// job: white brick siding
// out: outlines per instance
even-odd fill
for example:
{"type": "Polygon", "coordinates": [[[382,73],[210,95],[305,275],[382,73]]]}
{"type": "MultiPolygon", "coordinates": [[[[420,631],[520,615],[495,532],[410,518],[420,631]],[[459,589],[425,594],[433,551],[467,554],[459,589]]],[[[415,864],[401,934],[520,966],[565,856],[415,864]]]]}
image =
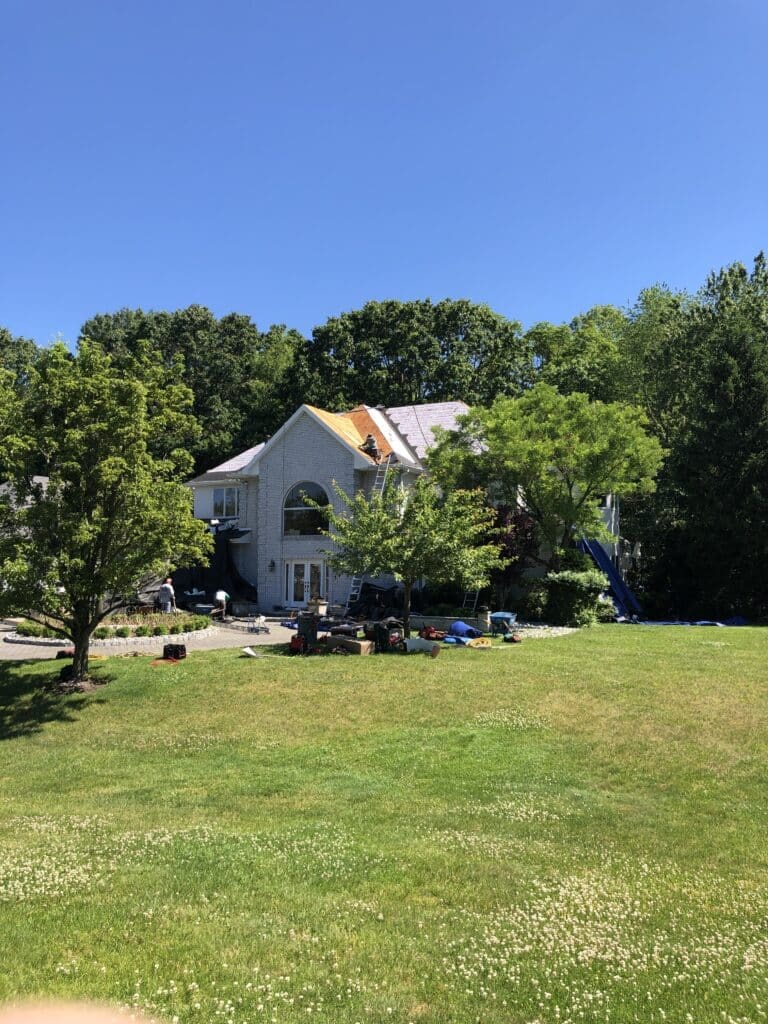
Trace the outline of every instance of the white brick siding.
{"type": "MultiPolygon", "coordinates": [[[[283,506],[286,495],[293,486],[303,481],[312,481],[323,487],[335,508],[341,509],[342,503],[333,490],[334,481],[347,493],[352,493],[356,483],[352,451],[317,423],[307,412],[300,416],[277,442],[259,461],[257,553],[257,586],[261,610],[269,612],[285,602],[285,564],[292,560],[323,560],[323,553],[333,546],[331,541],[321,536],[283,536],[283,506]],[[269,569],[270,561],[275,563],[274,572],[269,569]]],[[[351,582],[348,577],[338,577],[329,571],[327,577],[327,593],[323,596],[332,602],[345,603],[351,582]]]]}

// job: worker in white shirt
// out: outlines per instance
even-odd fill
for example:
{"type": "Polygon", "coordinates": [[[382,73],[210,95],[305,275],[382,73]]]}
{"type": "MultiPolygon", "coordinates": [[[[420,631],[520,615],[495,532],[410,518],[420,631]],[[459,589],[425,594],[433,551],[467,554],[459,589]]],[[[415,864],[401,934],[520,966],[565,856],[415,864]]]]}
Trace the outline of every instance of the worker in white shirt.
{"type": "Polygon", "coordinates": [[[230,599],[230,595],[223,589],[216,590],[214,597],[214,614],[218,614],[223,621],[226,614],[227,603],[230,599]]]}

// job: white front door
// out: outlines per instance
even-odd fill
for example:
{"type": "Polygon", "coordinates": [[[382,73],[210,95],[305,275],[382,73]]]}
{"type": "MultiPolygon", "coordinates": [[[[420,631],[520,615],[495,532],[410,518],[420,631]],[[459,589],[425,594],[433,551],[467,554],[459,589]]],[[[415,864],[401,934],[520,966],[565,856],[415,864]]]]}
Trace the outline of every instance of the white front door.
{"type": "Polygon", "coordinates": [[[287,607],[298,608],[305,608],[310,599],[325,597],[325,567],[322,561],[291,561],[286,563],[285,574],[285,603],[287,607]]]}

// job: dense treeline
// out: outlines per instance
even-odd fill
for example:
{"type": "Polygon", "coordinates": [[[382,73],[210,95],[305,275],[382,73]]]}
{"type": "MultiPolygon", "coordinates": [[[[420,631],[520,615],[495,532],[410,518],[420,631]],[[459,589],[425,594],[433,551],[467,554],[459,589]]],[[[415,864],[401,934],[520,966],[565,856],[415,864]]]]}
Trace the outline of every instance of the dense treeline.
{"type": "MultiPolygon", "coordinates": [[[[80,336],[98,342],[128,374],[147,342],[190,387],[202,433],[192,453],[199,471],[272,434],[302,401],[339,411],[359,403],[393,405],[461,399],[474,406],[488,406],[500,396],[519,397],[540,381],[565,394],[584,393],[594,400],[639,405],[667,455],[654,493],[638,495],[624,503],[624,534],[644,546],[639,586],[654,612],[685,615],[768,614],[763,578],[768,570],[768,268],[761,254],[750,271],[737,263],[712,276],[695,296],[657,285],[642,292],[632,309],[596,306],[565,324],[539,323],[527,330],[485,306],[462,300],[373,302],[329,320],[306,337],[282,325],[261,332],[248,316],[235,313],[219,318],[200,305],[173,312],[129,310],[95,316],[84,324],[80,336]]],[[[0,330],[0,362],[20,384],[37,351],[34,343],[0,330]]]]}
{"type": "Polygon", "coordinates": [[[248,316],[233,313],[218,319],[205,307],[194,305],[171,313],[124,309],[114,314],[96,315],[83,325],[79,336],[99,343],[118,363],[127,367],[143,341],[147,340],[158,349],[167,368],[176,367],[193,394],[193,412],[203,430],[192,452],[197,470],[203,470],[271,434],[293,409],[294,399],[289,393],[289,377],[304,340],[298,332],[277,325],[262,333],[248,316]]]}

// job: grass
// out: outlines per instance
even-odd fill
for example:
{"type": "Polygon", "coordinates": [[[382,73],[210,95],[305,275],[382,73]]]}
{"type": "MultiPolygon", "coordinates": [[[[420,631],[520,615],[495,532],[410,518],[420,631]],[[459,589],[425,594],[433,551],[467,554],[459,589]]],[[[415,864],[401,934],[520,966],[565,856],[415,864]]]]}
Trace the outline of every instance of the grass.
{"type": "Polygon", "coordinates": [[[439,657],[240,658],[237,650],[194,654],[176,667],[152,666],[147,658],[112,658],[96,665],[109,684],[84,695],[56,696],[48,686],[58,668],[52,663],[0,663],[0,1001],[45,996],[104,999],[180,1024],[321,1021],[467,1022],[759,1022],[768,1011],[768,811],[765,800],[768,724],[767,633],[754,629],[600,627],[577,634],[484,651],[444,650],[439,657]]]}

